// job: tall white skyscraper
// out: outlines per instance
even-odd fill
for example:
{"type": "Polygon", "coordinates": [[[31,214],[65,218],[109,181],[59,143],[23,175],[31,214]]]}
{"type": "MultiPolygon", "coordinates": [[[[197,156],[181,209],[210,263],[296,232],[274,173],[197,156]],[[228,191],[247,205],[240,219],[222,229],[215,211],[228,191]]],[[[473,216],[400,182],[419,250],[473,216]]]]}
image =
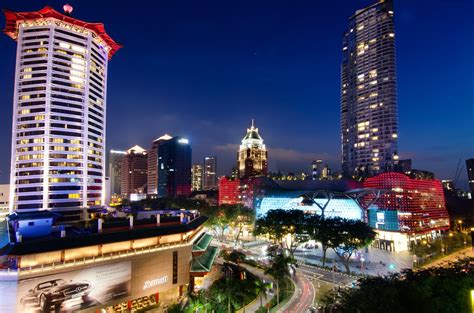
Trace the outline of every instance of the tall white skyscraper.
{"type": "Polygon", "coordinates": [[[342,151],[342,168],[346,175],[360,175],[365,176],[392,169],[398,161],[398,153],[397,149],[398,133],[396,75],[395,37],[393,4],[391,0],[378,0],[373,4],[356,12],[349,20],[349,26],[343,37],[341,79],[341,129],[342,151]]]}
{"type": "Polygon", "coordinates": [[[121,48],[105,31],[103,24],[85,22],[71,17],[72,7],[65,4],[63,14],[49,7],[33,12],[16,12],[5,10],[6,22],[5,33],[17,42],[17,51],[14,90],[12,140],[10,210],[19,212],[45,210],[67,213],[82,208],[94,208],[103,204],[105,176],[105,130],[107,67],[108,62],[117,50],[121,48]]]}

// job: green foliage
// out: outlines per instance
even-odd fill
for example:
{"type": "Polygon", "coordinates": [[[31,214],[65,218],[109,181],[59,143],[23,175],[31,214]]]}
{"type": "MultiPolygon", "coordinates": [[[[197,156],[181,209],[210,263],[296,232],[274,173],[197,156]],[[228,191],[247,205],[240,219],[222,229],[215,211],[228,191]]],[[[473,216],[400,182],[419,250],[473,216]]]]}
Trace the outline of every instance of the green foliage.
{"type": "Polygon", "coordinates": [[[283,248],[287,247],[292,256],[298,245],[308,240],[309,238],[307,233],[306,220],[307,215],[302,210],[290,210],[276,209],[274,210],[269,210],[265,216],[256,221],[254,233],[257,235],[268,235],[272,240],[283,248]]]}
{"type": "Polygon", "coordinates": [[[219,206],[207,207],[201,209],[201,214],[208,216],[207,225],[208,227],[216,230],[218,235],[223,239],[225,231],[229,228],[235,228],[237,234],[235,239],[238,240],[241,230],[247,225],[251,225],[254,221],[255,217],[254,212],[252,209],[238,205],[223,205],[219,206]]]}
{"type": "Polygon", "coordinates": [[[455,251],[471,245],[471,237],[469,234],[458,231],[455,231],[440,237],[430,240],[424,240],[416,244],[412,243],[411,247],[411,251],[417,256],[421,258],[431,258],[435,256],[442,256],[444,251],[444,254],[451,253],[455,251]]]}
{"type": "Polygon", "coordinates": [[[181,313],[182,311],[181,306],[182,305],[178,303],[174,303],[170,305],[167,310],[168,313],[181,313]]]}
{"type": "Polygon", "coordinates": [[[245,261],[246,257],[246,255],[242,252],[235,250],[234,250],[228,255],[227,260],[228,261],[238,264],[239,264],[245,261]]]}
{"type": "Polygon", "coordinates": [[[368,246],[375,238],[375,232],[364,222],[356,220],[351,220],[340,218],[333,218],[333,238],[329,241],[328,246],[332,248],[341,260],[346,268],[347,273],[350,273],[349,264],[352,254],[359,249],[368,246]]]}
{"type": "Polygon", "coordinates": [[[189,294],[188,301],[183,309],[179,312],[189,313],[222,312],[234,312],[238,310],[255,299],[259,292],[260,280],[250,273],[246,271],[245,279],[223,278],[216,281],[214,283],[208,290],[202,290],[196,293],[189,294]]]}
{"type": "Polygon", "coordinates": [[[332,305],[334,312],[369,313],[383,312],[388,313],[403,313],[408,312],[431,313],[447,313],[470,312],[471,291],[474,287],[474,259],[470,258],[453,263],[447,267],[432,268],[415,271],[407,270],[401,274],[396,274],[385,277],[369,277],[361,279],[357,288],[339,290],[334,302],[332,294],[325,299],[327,312],[332,305]]]}
{"type": "Polygon", "coordinates": [[[330,242],[335,242],[337,239],[339,230],[337,226],[338,220],[330,218],[329,219],[325,219],[320,216],[316,215],[309,215],[306,220],[306,224],[307,232],[311,239],[320,242],[322,246],[323,258],[322,266],[325,267],[327,251],[330,246],[330,242]]]}

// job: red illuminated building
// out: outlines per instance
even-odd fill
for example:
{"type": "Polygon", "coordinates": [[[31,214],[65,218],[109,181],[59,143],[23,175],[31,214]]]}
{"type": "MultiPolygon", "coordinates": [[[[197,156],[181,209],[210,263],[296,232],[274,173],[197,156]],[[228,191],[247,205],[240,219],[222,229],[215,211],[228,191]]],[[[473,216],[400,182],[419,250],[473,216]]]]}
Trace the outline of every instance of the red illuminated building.
{"type": "MultiPolygon", "coordinates": [[[[437,235],[441,231],[449,229],[449,218],[445,203],[442,185],[441,181],[434,179],[413,179],[402,173],[388,172],[367,179],[364,183],[365,188],[381,191],[380,197],[375,200],[375,193],[370,193],[363,200],[366,206],[373,202],[368,211],[370,226],[377,230],[382,234],[386,232],[404,234],[407,240],[415,241],[423,237],[432,237],[437,235]]],[[[385,242],[384,244],[396,246],[396,243],[385,242]]]]}
{"type": "Polygon", "coordinates": [[[221,177],[219,180],[219,190],[218,203],[219,205],[228,204],[240,204],[240,179],[236,178],[221,177]]]}

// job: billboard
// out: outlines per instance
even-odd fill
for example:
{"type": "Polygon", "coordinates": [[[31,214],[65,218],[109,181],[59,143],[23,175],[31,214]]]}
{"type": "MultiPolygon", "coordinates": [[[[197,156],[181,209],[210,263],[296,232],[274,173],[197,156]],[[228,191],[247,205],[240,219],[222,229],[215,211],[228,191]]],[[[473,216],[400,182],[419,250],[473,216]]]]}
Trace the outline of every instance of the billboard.
{"type": "Polygon", "coordinates": [[[130,296],[131,288],[131,261],[122,262],[89,268],[86,269],[22,280],[18,282],[17,301],[17,311],[26,313],[49,312],[73,312],[95,306],[99,306],[109,302],[126,296],[130,296]]]}

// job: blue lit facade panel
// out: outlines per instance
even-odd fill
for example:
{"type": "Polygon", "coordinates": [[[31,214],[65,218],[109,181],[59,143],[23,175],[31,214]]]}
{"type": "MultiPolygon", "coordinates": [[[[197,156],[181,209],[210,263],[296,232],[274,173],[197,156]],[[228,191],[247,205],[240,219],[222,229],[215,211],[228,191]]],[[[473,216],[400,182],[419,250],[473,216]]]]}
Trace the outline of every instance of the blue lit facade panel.
{"type": "Polygon", "coordinates": [[[381,210],[376,208],[372,208],[368,210],[368,218],[369,226],[376,229],[387,231],[400,231],[398,215],[398,210],[381,210]]]}
{"type": "MultiPolygon", "coordinates": [[[[291,191],[272,194],[267,194],[262,197],[257,197],[255,201],[255,208],[257,217],[263,217],[269,210],[276,209],[282,209],[286,210],[297,209],[315,213],[316,214],[321,215],[322,213],[321,209],[315,204],[312,205],[304,202],[301,196],[304,192],[298,191],[291,191]]],[[[363,220],[362,212],[359,206],[354,200],[347,198],[342,198],[340,199],[331,199],[328,204],[328,199],[316,199],[316,202],[321,206],[323,206],[327,203],[325,210],[325,216],[329,218],[332,217],[340,217],[350,219],[354,219],[363,220]]]]}

